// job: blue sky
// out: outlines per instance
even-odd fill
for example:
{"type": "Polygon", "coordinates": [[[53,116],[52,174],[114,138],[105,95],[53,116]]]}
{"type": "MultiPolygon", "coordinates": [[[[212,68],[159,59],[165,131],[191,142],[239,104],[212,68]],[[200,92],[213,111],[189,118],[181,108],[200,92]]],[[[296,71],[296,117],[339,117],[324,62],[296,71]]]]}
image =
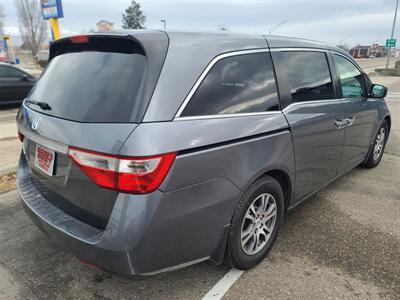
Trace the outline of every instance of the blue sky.
{"type": "MultiPolygon", "coordinates": [[[[273,34],[309,38],[335,44],[342,41],[349,45],[378,43],[382,44],[390,34],[396,0],[291,0],[237,1],[232,0],[208,1],[156,1],[145,0],[139,1],[147,18],[146,24],[147,28],[162,29],[161,19],[166,19],[168,29],[185,30],[200,30],[213,31],[222,25],[235,32],[264,33],[283,21],[290,20],[274,30],[273,34]]],[[[63,0],[64,18],[59,20],[64,35],[79,33],[94,28],[97,21],[103,19],[113,22],[118,30],[121,25],[121,14],[129,4],[130,0],[63,0]]],[[[5,26],[8,33],[18,36],[18,22],[14,5],[14,0],[0,0],[5,10],[5,26]]],[[[396,37],[399,37],[399,21],[396,27],[396,37]]]]}

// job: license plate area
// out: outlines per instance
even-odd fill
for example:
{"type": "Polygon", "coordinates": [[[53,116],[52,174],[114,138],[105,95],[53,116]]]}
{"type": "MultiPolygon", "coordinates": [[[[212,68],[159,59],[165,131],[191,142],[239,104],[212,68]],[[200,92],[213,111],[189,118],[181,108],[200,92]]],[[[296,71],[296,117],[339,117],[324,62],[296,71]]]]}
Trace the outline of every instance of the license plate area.
{"type": "Polygon", "coordinates": [[[38,144],[36,144],[35,154],[34,161],[34,166],[38,169],[50,176],[53,176],[54,172],[55,153],[54,151],[47,148],[38,144]]]}

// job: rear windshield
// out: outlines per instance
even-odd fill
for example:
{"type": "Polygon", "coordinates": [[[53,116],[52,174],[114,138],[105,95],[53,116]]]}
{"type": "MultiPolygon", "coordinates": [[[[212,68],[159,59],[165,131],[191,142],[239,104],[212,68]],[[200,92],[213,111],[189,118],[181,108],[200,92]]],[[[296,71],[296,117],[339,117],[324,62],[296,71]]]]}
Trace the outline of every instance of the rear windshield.
{"type": "Polygon", "coordinates": [[[122,123],[131,121],[135,102],[139,101],[139,97],[146,66],[146,58],[143,54],[133,53],[100,52],[90,51],[60,54],[52,59],[40,79],[30,93],[29,100],[48,103],[49,108],[45,110],[34,104],[26,102],[30,108],[52,116],[79,122],[103,122],[122,123]]]}

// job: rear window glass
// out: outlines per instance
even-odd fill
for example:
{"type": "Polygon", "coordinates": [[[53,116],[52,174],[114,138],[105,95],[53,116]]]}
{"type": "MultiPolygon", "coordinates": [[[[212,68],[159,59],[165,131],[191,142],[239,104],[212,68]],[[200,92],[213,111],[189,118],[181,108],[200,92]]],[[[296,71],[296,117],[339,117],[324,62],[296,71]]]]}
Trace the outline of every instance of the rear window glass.
{"type": "Polygon", "coordinates": [[[26,104],[31,108],[56,117],[79,122],[130,122],[135,102],[139,100],[139,93],[146,66],[146,57],[142,54],[132,53],[100,52],[90,50],[83,52],[64,53],[53,58],[38,82],[29,95],[29,99],[35,101],[46,102],[52,109],[44,110],[33,104],[26,104]]]}

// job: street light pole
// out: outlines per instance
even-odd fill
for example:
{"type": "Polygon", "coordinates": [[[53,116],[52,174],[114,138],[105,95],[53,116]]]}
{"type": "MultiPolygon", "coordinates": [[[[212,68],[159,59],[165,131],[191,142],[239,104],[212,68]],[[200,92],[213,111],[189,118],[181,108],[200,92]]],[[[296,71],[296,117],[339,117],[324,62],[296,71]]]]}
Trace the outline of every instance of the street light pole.
{"type": "Polygon", "coordinates": [[[164,30],[166,30],[166,21],[167,20],[163,19],[159,21],[162,22],[164,26],[164,30]]]}
{"type": "MultiPolygon", "coordinates": [[[[397,0],[396,3],[396,8],[394,16],[392,28],[391,35],[391,39],[393,39],[394,35],[394,33],[396,22],[398,8],[399,2],[399,0],[397,0]]],[[[389,47],[387,60],[386,65],[386,69],[389,68],[390,61],[391,57],[391,47],[389,47]]]]}

